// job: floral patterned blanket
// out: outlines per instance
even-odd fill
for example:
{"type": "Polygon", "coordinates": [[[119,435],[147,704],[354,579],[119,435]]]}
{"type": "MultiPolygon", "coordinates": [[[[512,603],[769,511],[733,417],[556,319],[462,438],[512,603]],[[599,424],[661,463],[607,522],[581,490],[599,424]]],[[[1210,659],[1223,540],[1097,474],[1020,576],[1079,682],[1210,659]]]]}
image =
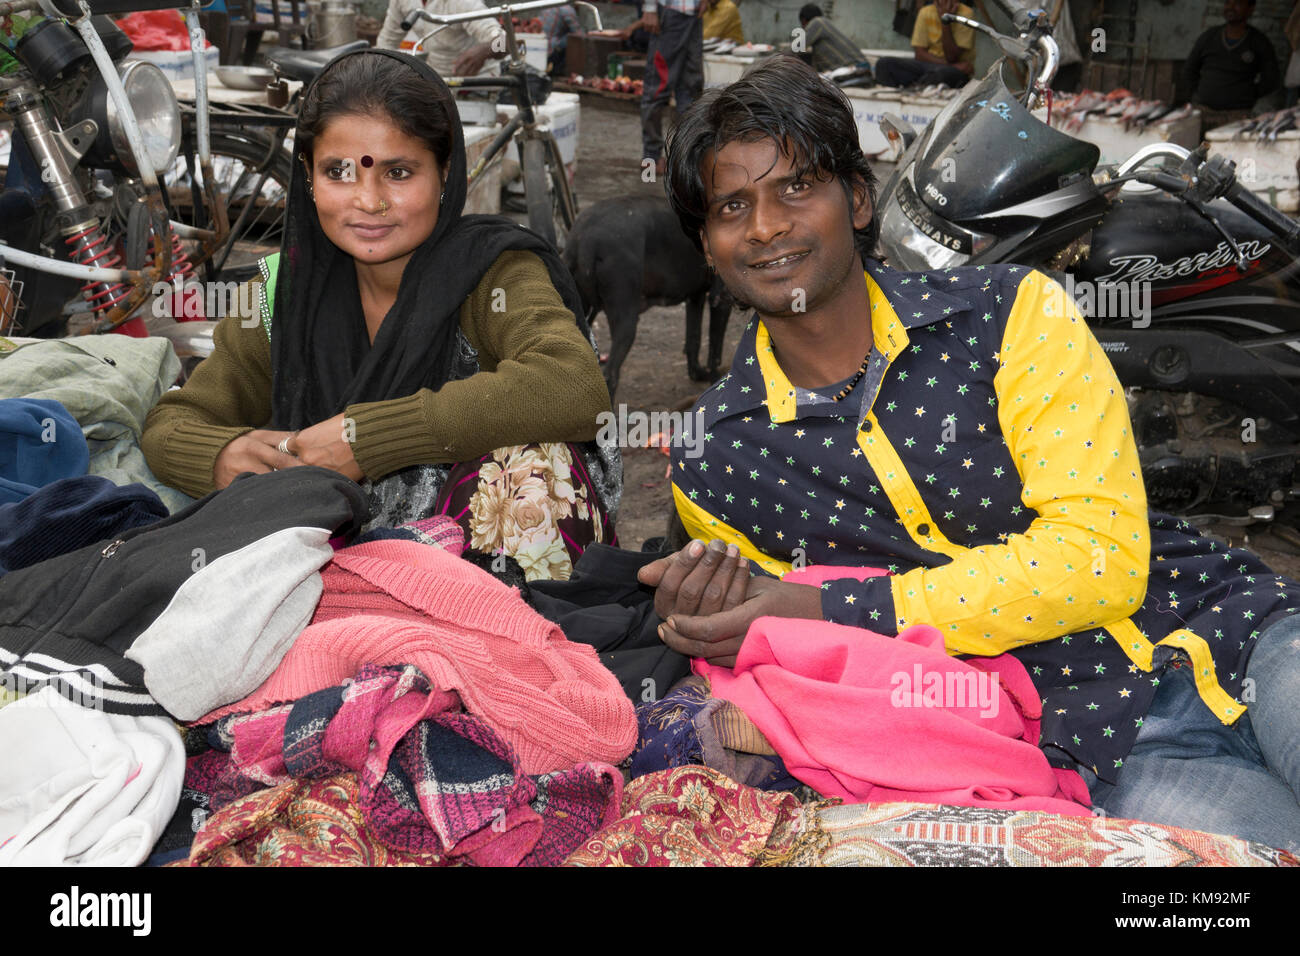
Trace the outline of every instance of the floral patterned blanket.
{"type": "Polygon", "coordinates": [[[1096,867],[1173,866],[1300,866],[1292,854],[1235,838],[1128,820],[1067,817],[1050,813],[904,803],[847,805],[824,801],[800,801],[794,794],[759,791],[739,784],[708,768],[688,765],[634,779],[625,789],[621,818],[603,828],[567,858],[566,866],[752,866],[1092,866],[1096,867]]]}

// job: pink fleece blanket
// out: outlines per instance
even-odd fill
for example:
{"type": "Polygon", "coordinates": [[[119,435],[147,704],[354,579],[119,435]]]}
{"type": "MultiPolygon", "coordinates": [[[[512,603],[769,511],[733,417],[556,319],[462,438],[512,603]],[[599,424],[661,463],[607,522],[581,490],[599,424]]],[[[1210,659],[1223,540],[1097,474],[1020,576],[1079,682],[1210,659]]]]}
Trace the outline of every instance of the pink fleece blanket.
{"type": "MultiPolygon", "coordinates": [[[[894,639],[861,629],[819,621],[766,617],[753,622],[733,670],[695,661],[694,670],[710,679],[714,695],[736,703],[766,736],[793,776],[825,795],[856,802],[910,801],[1050,811],[1070,815],[1090,815],[1087,789],[1077,773],[1052,768],[1038,747],[1040,699],[1024,667],[1011,655],[960,660],[946,654],[941,633],[934,627],[916,624],[894,639]]],[[[838,577],[867,577],[882,573],[873,569],[811,568],[786,576],[788,582],[812,584],[838,577]]]]}

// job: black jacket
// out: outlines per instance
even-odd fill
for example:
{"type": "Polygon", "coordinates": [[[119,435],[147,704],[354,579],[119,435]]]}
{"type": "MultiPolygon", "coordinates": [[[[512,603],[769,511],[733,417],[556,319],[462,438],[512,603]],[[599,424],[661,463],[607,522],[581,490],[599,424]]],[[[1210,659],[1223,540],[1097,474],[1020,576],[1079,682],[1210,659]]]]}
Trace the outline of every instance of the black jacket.
{"type": "Polygon", "coordinates": [[[166,713],[145,689],[143,668],[124,656],[135,640],[166,608],[181,585],[206,564],[272,534],[295,527],[332,528],[336,534],[353,534],[369,517],[365,495],[360,486],[337,473],[316,467],[298,467],[261,475],[243,474],[225,489],[209,495],[168,518],[0,577],[0,681],[6,689],[32,694],[49,683],[72,701],[112,712],[137,715],[166,713]]]}

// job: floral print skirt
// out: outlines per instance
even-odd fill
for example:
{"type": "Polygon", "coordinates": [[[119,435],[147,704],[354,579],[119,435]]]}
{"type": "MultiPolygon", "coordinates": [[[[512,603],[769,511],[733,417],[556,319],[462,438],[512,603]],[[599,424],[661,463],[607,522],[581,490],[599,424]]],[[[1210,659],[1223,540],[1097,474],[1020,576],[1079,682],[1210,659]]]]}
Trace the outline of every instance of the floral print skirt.
{"type": "Polygon", "coordinates": [[[500,448],[475,460],[454,465],[439,495],[434,513],[447,515],[463,527],[468,547],[486,553],[502,553],[517,560],[528,580],[564,580],[570,577],[574,563],[590,543],[618,543],[578,448],[562,443],[534,443],[500,448]]]}

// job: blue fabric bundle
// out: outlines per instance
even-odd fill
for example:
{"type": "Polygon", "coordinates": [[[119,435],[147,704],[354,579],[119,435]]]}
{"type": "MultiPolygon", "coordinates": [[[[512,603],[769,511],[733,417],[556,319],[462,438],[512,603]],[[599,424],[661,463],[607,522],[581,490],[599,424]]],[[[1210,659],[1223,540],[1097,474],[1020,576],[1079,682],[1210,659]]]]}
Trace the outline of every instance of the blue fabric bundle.
{"type": "Polygon", "coordinates": [[[79,424],[59,402],[43,399],[12,398],[0,400],[0,504],[18,502],[45,485],[66,478],[85,475],[89,465],[89,450],[79,424]]]}
{"type": "Polygon", "coordinates": [[[119,535],[126,530],[155,522],[168,516],[168,511],[157,495],[140,483],[119,487],[106,478],[90,474],[51,483],[16,503],[0,504],[0,574],[14,571],[119,535]]]}

